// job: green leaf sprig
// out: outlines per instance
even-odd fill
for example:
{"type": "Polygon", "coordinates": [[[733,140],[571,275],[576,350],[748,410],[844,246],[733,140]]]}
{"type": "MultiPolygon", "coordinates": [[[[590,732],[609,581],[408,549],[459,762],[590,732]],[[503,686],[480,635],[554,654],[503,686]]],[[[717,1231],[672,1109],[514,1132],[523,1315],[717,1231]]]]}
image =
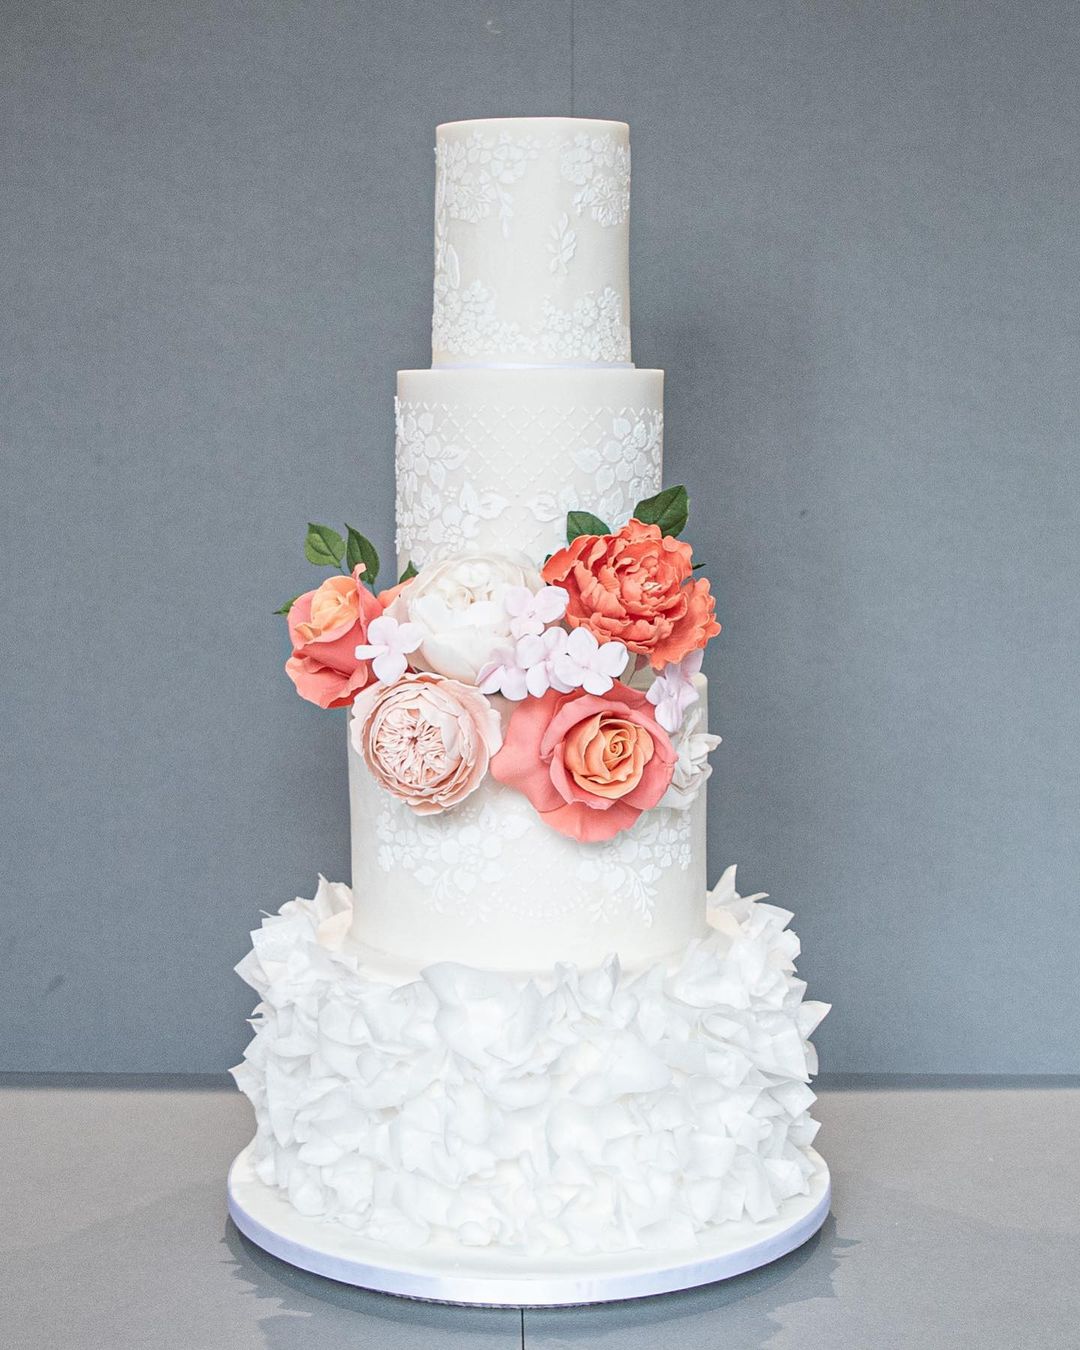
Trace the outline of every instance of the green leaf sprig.
{"type": "MultiPolygon", "coordinates": [[[[677,537],[688,523],[689,499],[685,486],[679,485],[663,490],[655,496],[639,501],[631,515],[644,524],[656,524],[665,536],[677,537]]],[[[581,535],[598,536],[612,534],[610,527],[596,515],[584,510],[571,510],[567,516],[566,532],[568,545],[581,535]]]]}
{"type": "MultiPolygon", "coordinates": [[[[339,568],[345,575],[350,575],[358,565],[363,564],[363,580],[373,587],[380,569],[379,555],[371,541],[347,523],[345,537],[330,526],[309,522],[304,542],[304,555],[312,565],[339,568]]],[[[275,611],[276,615],[287,615],[299,596],[295,596],[275,611]]]]}

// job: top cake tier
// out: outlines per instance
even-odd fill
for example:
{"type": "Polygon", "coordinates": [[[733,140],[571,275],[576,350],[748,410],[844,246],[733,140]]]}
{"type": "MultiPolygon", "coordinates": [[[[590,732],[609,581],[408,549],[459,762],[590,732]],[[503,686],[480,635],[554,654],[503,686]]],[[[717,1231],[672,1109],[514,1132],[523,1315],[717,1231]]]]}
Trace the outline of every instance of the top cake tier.
{"type": "Polygon", "coordinates": [[[631,364],[628,261],[630,167],[628,126],[620,122],[565,118],[509,118],[440,124],[436,133],[435,262],[432,366],[627,366],[631,364]]]}

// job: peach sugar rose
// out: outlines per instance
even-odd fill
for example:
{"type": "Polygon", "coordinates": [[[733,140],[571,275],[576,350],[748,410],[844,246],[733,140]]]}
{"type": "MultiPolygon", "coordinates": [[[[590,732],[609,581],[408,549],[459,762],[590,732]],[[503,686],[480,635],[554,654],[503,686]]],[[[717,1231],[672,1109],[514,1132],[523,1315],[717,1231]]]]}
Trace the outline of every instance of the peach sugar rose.
{"type": "Polygon", "coordinates": [[[363,566],[359,565],[351,576],[331,576],[316,589],[298,597],[289,610],[287,620],[293,650],[285,669],[302,697],[325,709],[347,706],[372,679],[369,662],[355,658],[355,648],[365,640],[368,623],[383,612],[382,604],[361,582],[363,566]]]}
{"type": "Polygon", "coordinates": [[[492,777],[526,795],[547,825],[584,843],[604,841],[634,824],[642,812],[657,805],[671,783],[677,754],[643,694],[616,681],[609,693],[598,697],[578,690],[566,695],[551,690],[541,698],[530,698],[514,707],[502,748],[491,763],[492,777]]]}
{"type": "Polygon", "coordinates": [[[502,740],[500,716],[476,688],[431,672],[407,673],[391,685],[376,685],[358,695],[349,733],[355,750],[363,757],[378,785],[420,814],[436,814],[458,804],[479,787],[502,740]]]}
{"type": "Polygon", "coordinates": [[[565,618],[570,627],[587,627],[600,642],[619,640],[632,652],[646,656],[654,670],[681,660],[692,651],[702,648],[720,632],[708,579],[693,577],[691,546],[661,532],[659,526],[632,519],[615,534],[597,536],[581,535],[551,557],[541,570],[544,582],[564,588],[570,596],[565,618]]]}

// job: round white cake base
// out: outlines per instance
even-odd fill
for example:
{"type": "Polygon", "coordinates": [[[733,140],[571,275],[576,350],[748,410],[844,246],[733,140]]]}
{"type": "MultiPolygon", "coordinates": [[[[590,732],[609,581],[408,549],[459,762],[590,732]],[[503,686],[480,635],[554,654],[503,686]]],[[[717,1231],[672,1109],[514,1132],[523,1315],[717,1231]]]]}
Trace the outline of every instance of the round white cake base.
{"type": "Polygon", "coordinates": [[[481,1248],[434,1246],[405,1251],[366,1241],[343,1226],[300,1215],[281,1194],[257,1179],[249,1163],[250,1145],[235,1159],[228,1177],[228,1209],[237,1228],[259,1247],[291,1265],[344,1283],[404,1297],[454,1304],[523,1307],[567,1306],[631,1299],[696,1287],[738,1275],[774,1261],[801,1246],[822,1226],[830,1208],[830,1175],[824,1160],[812,1149],[809,1154],[817,1167],[808,1194],[787,1200],[776,1219],[761,1223],[742,1222],[719,1225],[715,1235],[682,1252],[639,1251],[590,1256],[535,1257],[481,1248]]]}

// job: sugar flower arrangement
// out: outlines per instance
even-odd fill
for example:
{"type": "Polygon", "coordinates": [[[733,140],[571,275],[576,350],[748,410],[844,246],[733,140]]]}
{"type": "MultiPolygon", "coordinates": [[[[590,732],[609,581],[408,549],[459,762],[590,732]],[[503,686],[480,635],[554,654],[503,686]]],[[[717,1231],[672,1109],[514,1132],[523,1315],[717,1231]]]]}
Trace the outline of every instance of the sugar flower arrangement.
{"type": "Polygon", "coordinates": [[[690,503],[681,485],[638,504],[631,519],[616,531],[591,513],[573,510],[567,517],[567,544],[537,568],[522,555],[477,551],[450,557],[416,570],[410,563],[395,586],[375,592],[380,560],[369,540],[347,525],[345,538],[326,525],[309,525],[304,551],[310,562],[339,569],[319,586],[283,606],[293,648],[285,669],[303,697],[323,708],[351,707],[350,740],[381,787],[422,815],[452,810],[489,778],[523,794],[549,827],[585,843],[608,840],[653,807],[688,809],[710,772],[707,756],[720,740],[701,730],[696,677],[706,644],[720,632],[708,579],[696,576],[691,547],[680,539],[690,503]]]}

